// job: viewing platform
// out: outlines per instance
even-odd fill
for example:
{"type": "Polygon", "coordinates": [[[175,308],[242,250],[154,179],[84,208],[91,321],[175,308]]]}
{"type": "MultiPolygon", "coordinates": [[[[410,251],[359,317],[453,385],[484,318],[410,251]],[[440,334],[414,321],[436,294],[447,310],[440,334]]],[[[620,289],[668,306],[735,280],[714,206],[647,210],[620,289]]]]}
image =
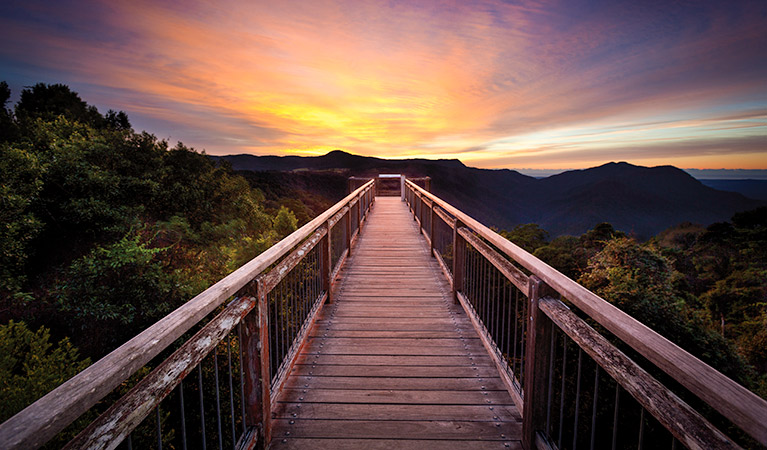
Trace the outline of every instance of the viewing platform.
{"type": "Polygon", "coordinates": [[[357,241],[354,251],[340,272],[332,303],[323,308],[288,379],[276,409],[271,448],[370,449],[521,448],[521,416],[500,378],[497,370],[463,309],[453,301],[451,288],[405,203],[396,197],[379,197],[357,241]]]}
{"type": "Polygon", "coordinates": [[[430,192],[430,180],[389,175],[368,179],[349,179],[350,195],[13,417],[0,425],[0,449],[27,449],[68,441],[66,449],[158,448],[195,449],[496,449],[667,448],[717,449],[767,446],[767,402],[611,304],[430,192]]]}

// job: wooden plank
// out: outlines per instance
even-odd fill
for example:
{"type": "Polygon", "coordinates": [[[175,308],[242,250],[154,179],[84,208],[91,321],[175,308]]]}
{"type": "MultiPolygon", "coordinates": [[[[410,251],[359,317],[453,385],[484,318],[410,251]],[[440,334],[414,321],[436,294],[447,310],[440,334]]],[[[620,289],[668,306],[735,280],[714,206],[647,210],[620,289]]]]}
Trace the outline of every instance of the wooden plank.
{"type": "MultiPolygon", "coordinates": [[[[515,404],[509,396],[505,394],[505,387],[497,376],[490,378],[469,377],[461,378],[453,376],[449,378],[437,377],[433,378],[403,377],[333,377],[309,375],[300,376],[293,374],[286,385],[285,389],[300,389],[309,388],[309,390],[323,389],[334,390],[414,390],[425,391],[429,390],[436,391],[475,391],[478,395],[483,392],[502,391],[504,399],[500,404],[515,404]]],[[[288,398],[286,393],[282,398],[288,398]]],[[[313,373],[313,368],[309,371],[313,373]]]]}
{"type": "Polygon", "coordinates": [[[320,344],[324,342],[326,347],[333,346],[337,346],[341,347],[349,345],[356,346],[364,346],[368,344],[383,346],[414,347],[450,347],[463,346],[467,345],[471,348],[481,349],[482,348],[479,338],[475,337],[471,338],[461,338],[454,335],[450,338],[433,338],[429,339],[423,338],[349,338],[345,337],[335,338],[328,338],[327,336],[317,337],[310,337],[307,341],[307,349],[315,348],[316,344],[320,344]]]}
{"type": "Polygon", "coordinates": [[[687,404],[609,342],[558,300],[549,298],[539,300],[541,310],[547,316],[574,341],[649,412],[683,444],[692,449],[733,449],[739,447],[687,404]]]}
{"type": "Polygon", "coordinates": [[[317,326],[322,330],[329,330],[344,331],[387,331],[391,332],[404,331],[433,331],[456,332],[466,334],[472,333],[475,329],[469,324],[461,324],[454,326],[451,324],[439,324],[399,323],[395,324],[379,323],[373,323],[361,321],[354,323],[343,322],[329,323],[318,323],[317,326]]]}
{"type": "Polygon", "coordinates": [[[465,355],[479,354],[485,351],[480,342],[464,346],[459,343],[449,346],[432,346],[426,347],[410,346],[400,345],[402,346],[381,345],[374,342],[363,344],[335,345],[331,342],[323,343],[316,343],[306,347],[305,352],[308,354],[320,353],[330,355],[334,354],[361,355],[370,355],[374,354],[383,355],[465,355]]]}
{"type": "Polygon", "coordinates": [[[346,365],[386,365],[439,366],[472,365],[481,366],[493,366],[492,361],[488,358],[471,361],[468,356],[459,357],[455,356],[402,356],[380,355],[363,356],[359,355],[323,355],[306,355],[303,363],[346,365]]]}
{"type": "MultiPolygon", "coordinates": [[[[275,419],[275,423],[279,424],[280,428],[294,437],[310,436],[316,438],[343,438],[394,439],[398,438],[421,439],[464,440],[468,438],[475,440],[496,441],[502,441],[507,440],[507,436],[519,436],[521,425],[517,422],[499,422],[500,428],[492,422],[452,421],[371,421],[355,420],[351,421],[337,420],[304,420],[298,419],[275,419]]],[[[275,434],[275,440],[282,437],[275,434]]]]}
{"type": "Polygon", "coordinates": [[[375,378],[379,377],[388,378],[404,377],[409,378],[468,378],[473,377],[485,379],[498,377],[498,373],[493,366],[469,366],[465,365],[455,366],[366,366],[344,365],[320,365],[296,364],[291,375],[302,376],[322,376],[331,377],[335,376],[375,378]]]}
{"type": "Polygon", "coordinates": [[[523,450],[520,441],[505,441],[501,444],[492,441],[454,440],[445,440],[383,439],[334,439],[296,438],[288,436],[274,442],[271,449],[291,449],[342,450],[357,450],[361,449],[372,450],[389,450],[393,449],[408,450],[443,450],[457,446],[464,450],[483,450],[503,448],[513,450],[523,450]],[[509,445],[504,447],[505,443],[509,445]]]}
{"type": "Polygon", "coordinates": [[[437,311],[421,311],[415,308],[396,308],[398,309],[384,310],[344,310],[335,315],[336,318],[398,318],[439,318],[444,317],[444,313],[437,311]]]}
{"type": "MultiPolygon", "coordinates": [[[[363,328],[357,330],[327,329],[315,329],[311,332],[311,336],[320,337],[349,337],[372,338],[384,337],[401,338],[452,338],[456,335],[454,329],[448,330],[372,330],[363,328]]],[[[463,337],[470,338],[475,338],[467,333],[463,337]]]]}
{"type": "Polygon", "coordinates": [[[298,416],[315,419],[345,419],[368,420],[425,420],[429,421],[438,420],[480,421],[491,422],[520,422],[521,418],[515,406],[497,405],[491,411],[487,405],[456,405],[446,408],[442,405],[402,404],[398,405],[388,404],[317,404],[298,402],[290,403],[280,403],[275,411],[276,417],[290,419],[298,416]]]}
{"type": "Polygon", "coordinates": [[[456,208],[406,180],[406,185],[433,201],[516,262],[537,276],[580,309],[665,372],[749,434],[763,445],[767,446],[767,422],[762,419],[767,416],[767,401],[758,396],[684,350],[611,304],[522,249],[456,208]]]}
{"type": "MultiPolygon", "coordinates": [[[[310,388],[304,393],[302,389],[297,389],[293,392],[285,392],[285,397],[295,399],[303,398],[302,402],[309,403],[402,404],[465,405],[515,405],[505,391],[466,390],[413,390],[379,389],[368,390],[358,389],[336,389],[310,388]]],[[[472,384],[478,384],[475,379],[471,379],[472,384]]]]}

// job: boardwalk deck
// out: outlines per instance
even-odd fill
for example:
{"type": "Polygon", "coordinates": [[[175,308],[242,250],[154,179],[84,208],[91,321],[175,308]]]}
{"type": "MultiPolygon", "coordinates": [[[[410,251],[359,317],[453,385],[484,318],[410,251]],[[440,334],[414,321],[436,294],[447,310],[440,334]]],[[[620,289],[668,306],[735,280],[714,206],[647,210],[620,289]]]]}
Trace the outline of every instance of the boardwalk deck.
{"type": "Polygon", "coordinates": [[[497,448],[520,448],[521,424],[520,415],[465,313],[450,298],[449,286],[404,203],[395,197],[379,197],[351,255],[340,275],[334,303],[325,306],[291,373],[274,412],[272,448],[365,449],[416,448],[420,450],[454,448],[476,449],[497,448]]]}

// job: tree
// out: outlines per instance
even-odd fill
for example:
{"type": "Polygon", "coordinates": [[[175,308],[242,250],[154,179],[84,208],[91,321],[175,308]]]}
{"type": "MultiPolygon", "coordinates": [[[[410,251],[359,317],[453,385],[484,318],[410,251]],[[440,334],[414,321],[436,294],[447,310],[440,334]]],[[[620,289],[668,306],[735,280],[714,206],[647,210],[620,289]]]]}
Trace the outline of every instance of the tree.
{"type": "Polygon", "coordinates": [[[586,266],[586,260],[581,261],[579,257],[582,254],[579,239],[573,236],[559,236],[546,245],[540,247],[535,250],[534,255],[545,262],[572,279],[577,279],[581,272],[586,266]]]}
{"type": "Polygon", "coordinates": [[[30,330],[25,323],[12,321],[4,325],[0,325],[0,399],[0,422],[4,421],[53,389],[90,365],[90,359],[80,359],[78,349],[73,346],[67,338],[62,339],[55,347],[50,342],[50,331],[42,326],[36,331],[30,330]]]}
{"type": "Polygon", "coordinates": [[[545,245],[548,233],[537,224],[530,223],[528,224],[519,225],[508,231],[500,231],[499,234],[523,249],[531,253],[537,249],[545,245]]]}
{"type": "Polygon", "coordinates": [[[685,308],[684,300],[675,294],[673,287],[674,271],[669,261],[650,245],[642,245],[628,238],[618,238],[612,240],[590,260],[589,269],[579,280],[581,284],[647,326],[718,369],[728,376],[749,386],[753,372],[723,337],[706,328],[706,324],[685,308]]]}
{"type": "Polygon", "coordinates": [[[12,113],[6,106],[6,105],[10,98],[11,91],[6,81],[2,81],[0,84],[0,143],[12,141],[17,137],[18,130],[14,121],[12,113]]]}
{"type": "Polygon", "coordinates": [[[92,339],[97,336],[96,342],[83,343],[96,353],[102,353],[116,346],[140,330],[163,317],[188,298],[189,293],[184,290],[184,283],[176,278],[174,273],[166,270],[162,255],[164,248],[152,248],[147,240],[140,232],[132,232],[110,245],[98,246],[86,255],[74,261],[58,283],[55,290],[61,310],[72,315],[81,328],[92,339]]]}
{"type": "Polygon", "coordinates": [[[27,151],[5,144],[0,144],[0,215],[0,293],[13,294],[20,290],[25,279],[26,264],[31,250],[30,245],[42,229],[42,223],[29,207],[37,197],[42,186],[44,171],[35,155],[27,151]]]}
{"type": "Polygon", "coordinates": [[[283,206],[279,210],[273,221],[273,227],[278,236],[278,239],[282,239],[297,229],[297,220],[293,212],[287,208],[283,206]]]}
{"type": "Polygon", "coordinates": [[[32,122],[36,119],[41,119],[45,121],[51,121],[62,115],[69,120],[78,122],[99,128],[104,125],[104,120],[95,107],[87,105],[76,92],[71,91],[69,87],[63,84],[51,84],[39,83],[31,87],[28,87],[22,90],[20,99],[15,108],[16,117],[23,122],[32,122]]]}

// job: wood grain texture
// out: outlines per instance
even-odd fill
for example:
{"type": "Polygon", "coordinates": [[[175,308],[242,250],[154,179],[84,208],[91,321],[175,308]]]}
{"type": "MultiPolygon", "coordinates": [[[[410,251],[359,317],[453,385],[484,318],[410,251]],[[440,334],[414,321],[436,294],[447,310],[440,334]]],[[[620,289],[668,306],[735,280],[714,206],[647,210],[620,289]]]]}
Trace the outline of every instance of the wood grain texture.
{"type": "MultiPolygon", "coordinates": [[[[681,442],[687,447],[693,449],[734,449],[739,447],[704,418],[603,337],[566,307],[561,301],[549,297],[538,300],[539,315],[544,314],[572,339],[612,377],[681,442]]],[[[545,417],[545,410],[538,413],[545,417]]],[[[545,391],[545,385],[537,388],[545,391]]],[[[547,354],[549,349],[543,349],[547,354]]]]}
{"type": "Polygon", "coordinates": [[[346,262],[339,274],[337,286],[333,290],[334,303],[325,306],[320,313],[275,405],[271,448],[520,448],[521,416],[474,328],[461,307],[453,302],[450,286],[405,203],[396,197],[379,197],[346,262]]]}
{"type": "Polygon", "coordinates": [[[66,445],[65,449],[79,449],[114,448],[140,424],[144,417],[150,413],[227,335],[256,305],[255,299],[243,297],[234,301],[220,314],[199,331],[188,341],[135,386],[124,396],[66,445]]]}

